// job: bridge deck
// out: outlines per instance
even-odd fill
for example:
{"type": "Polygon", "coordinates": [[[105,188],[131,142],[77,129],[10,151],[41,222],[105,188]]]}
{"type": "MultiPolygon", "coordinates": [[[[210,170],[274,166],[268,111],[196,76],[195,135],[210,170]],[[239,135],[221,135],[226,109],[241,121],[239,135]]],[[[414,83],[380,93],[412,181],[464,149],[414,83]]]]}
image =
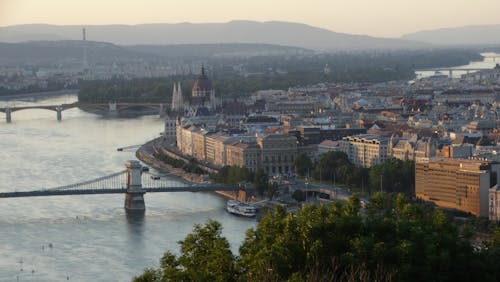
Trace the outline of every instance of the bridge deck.
{"type": "Polygon", "coordinates": [[[476,71],[487,70],[491,70],[494,68],[465,68],[443,67],[444,68],[439,68],[415,69],[415,71],[476,71]]]}
{"type": "MultiPolygon", "coordinates": [[[[34,197],[54,196],[71,195],[81,195],[104,194],[121,194],[126,193],[127,190],[123,188],[109,188],[105,189],[93,189],[71,190],[44,190],[30,191],[10,192],[6,192],[0,193],[0,198],[34,197]]],[[[145,188],[141,190],[145,193],[168,192],[202,192],[225,191],[235,191],[239,190],[239,187],[231,186],[225,186],[210,185],[206,186],[194,186],[172,187],[145,188]]]]}

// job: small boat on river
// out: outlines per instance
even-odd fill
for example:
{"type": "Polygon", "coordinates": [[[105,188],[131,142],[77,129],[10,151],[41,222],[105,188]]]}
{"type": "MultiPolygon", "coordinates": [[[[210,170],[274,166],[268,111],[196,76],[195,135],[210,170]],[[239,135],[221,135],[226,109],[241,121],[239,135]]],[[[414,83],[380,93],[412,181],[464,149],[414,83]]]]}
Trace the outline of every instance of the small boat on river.
{"type": "Polygon", "coordinates": [[[257,213],[257,209],[255,205],[235,200],[228,200],[226,206],[227,211],[232,214],[248,217],[255,217],[257,213]]]}

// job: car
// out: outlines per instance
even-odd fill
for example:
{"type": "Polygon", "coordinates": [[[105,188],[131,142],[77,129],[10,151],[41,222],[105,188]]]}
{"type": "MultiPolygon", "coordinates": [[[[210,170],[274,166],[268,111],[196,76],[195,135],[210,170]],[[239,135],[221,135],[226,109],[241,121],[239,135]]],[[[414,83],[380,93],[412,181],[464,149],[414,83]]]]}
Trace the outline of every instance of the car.
{"type": "Polygon", "coordinates": [[[156,175],[151,175],[151,179],[155,180],[159,180],[160,178],[160,176],[156,175]]]}

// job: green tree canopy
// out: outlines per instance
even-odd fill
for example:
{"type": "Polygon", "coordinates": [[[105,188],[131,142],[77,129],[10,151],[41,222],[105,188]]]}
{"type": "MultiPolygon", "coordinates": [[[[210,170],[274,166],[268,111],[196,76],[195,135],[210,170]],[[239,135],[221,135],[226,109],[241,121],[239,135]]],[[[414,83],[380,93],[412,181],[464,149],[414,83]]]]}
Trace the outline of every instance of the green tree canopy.
{"type": "Polygon", "coordinates": [[[313,165],[311,160],[307,154],[305,153],[302,153],[298,154],[294,162],[294,165],[296,173],[301,176],[306,176],[307,174],[311,169],[312,172],[313,165]]]}
{"type": "Polygon", "coordinates": [[[220,223],[210,220],[203,226],[195,225],[192,233],[179,243],[181,247],[181,253],[179,258],[170,252],[165,253],[160,263],[161,267],[157,270],[151,269],[146,269],[143,274],[133,279],[134,282],[171,281],[236,281],[237,275],[235,264],[235,258],[231,252],[227,239],[221,236],[222,227],[220,223]]]}
{"type": "Polygon", "coordinates": [[[369,171],[370,187],[371,191],[379,191],[381,186],[381,180],[382,182],[382,190],[386,192],[396,192],[403,193],[407,195],[411,195],[414,189],[413,188],[415,176],[414,167],[414,162],[409,160],[405,161],[399,159],[391,158],[380,164],[372,166],[369,171]]]}
{"type": "Polygon", "coordinates": [[[497,264],[500,254],[500,231],[493,232],[493,239],[487,243],[480,243],[472,240],[471,225],[458,225],[443,212],[429,205],[411,203],[401,194],[391,194],[375,193],[366,208],[361,208],[359,198],[355,195],[345,202],[335,202],[329,205],[307,205],[295,213],[287,213],[284,208],[278,207],[264,216],[255,229],[248,230],[244,241],[239,250],[239,258],[231,254],[227,241],[220,236],[221,225],[211,220],[203,227],[197,225],[192,233],[181,242],[181,255],[177,257],[168,252],[162,257],[160,269],[146,269],[142,275],[135,278],[134,282],[159,281],[437,281],[500,281],[500,271],[497,264]]]}

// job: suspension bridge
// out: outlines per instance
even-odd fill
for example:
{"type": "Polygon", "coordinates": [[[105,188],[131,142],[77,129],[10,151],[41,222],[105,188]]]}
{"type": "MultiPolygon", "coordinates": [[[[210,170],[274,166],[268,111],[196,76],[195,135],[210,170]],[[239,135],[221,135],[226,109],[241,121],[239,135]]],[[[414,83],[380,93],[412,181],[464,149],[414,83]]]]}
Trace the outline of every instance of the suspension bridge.
{"type": "Polygon", "coordinates": [[[222,191],[238,191],[242,188],[238,186],[206,184],[188,184],[170,180],[167,178],[144,171],[139,161],[132,160],[125,163],[126,170],[115,173],[91,180],[73,184],[47,189],[39,189],[30,191],[0,192],[0,198],[34,197],[47,196],[75,195],[98,194],[125,194],[125,208],[129,210],[144,210],[145,206],[143,194],[147,193],[162,192],[199,192],[222,191]]]}

